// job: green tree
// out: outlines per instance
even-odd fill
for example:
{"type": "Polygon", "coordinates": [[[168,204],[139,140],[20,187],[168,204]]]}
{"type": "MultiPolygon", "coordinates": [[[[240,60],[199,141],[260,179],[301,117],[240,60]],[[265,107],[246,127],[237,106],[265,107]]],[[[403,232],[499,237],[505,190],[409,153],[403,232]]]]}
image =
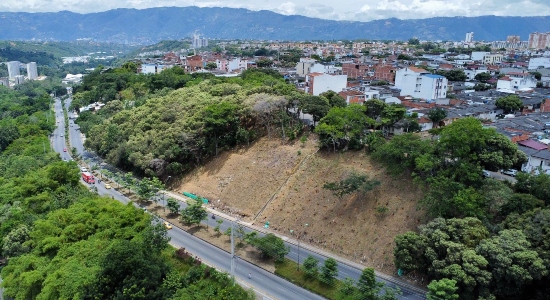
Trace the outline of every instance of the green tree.
{"type": "Polygon", "coordinates": [[[366,108],[366,113],[368,117],[374,120],[381,116],[382,112],[386,108],[387,104],[384,102],[378,99],[370,99],[372,100],[368,100],[363,104],[366,108]]]}
{"type": "Polygon", "coordinates": [[[370,268],[365,268],[362,273],[358,281],[357,285],[359,292],[359,298],[367,300],[374,300],[378,299],[378,295],[380,291],[383,286],[383,284],[376,281],[374,269],[370,268]]]}
{"type": "Polygon", "coordinates": [[[503,109],[505,113],[510,113],[519,110],[523,107],[523,103],[519,97],[520,96],[514,95],[509,95],[500,98],[495,101],[495,105],[499,108],[503,109]]]}
{"type": "Polygon", "coordinates": [[[262,59],[256,60],[256,64],[258,67],[259,68],[268,68],[272,66],[274,61],[268,58],[260,58],[262,59]]]}
{"type": "Polygon", "coordinates": [[[325,117],[322,118],[315,130],[319,135],[321,147],[326,147],[332,145],[333,150],[341,149],[347,146],[351,147],[353,149],[358,149],[362,147],[361,139],[364,135],[364,130],[368,123],[368,118],[364,115],[365,109],[363,106],[354,104],[343,108],[337,107],[331,108],[325,117]]]}
{"type": "Polygon", "coordinates": [[[246,240],[247,242],[260,250],[263,258],[273,258],[277,262],[282,262],[285,256],[289,253],[290,249],[284,245],[284,241],[280,238],[271,233],[261,237],[258,237],[254,231],[253,234],[247,235],[246,240]]]}
{"type": "Polygon", "coordinates": [[[464,81],[468,78],[467,77],[464,71],[460,69],[459,69],[448,70],[450,71],[438,70],[436,73],[445,77],[450,81],[464,81]]]}
{"type": "Polygon", "coordinates": [[[319,96],[324,97],[328,100],[330,107],[346,107],[347,105],[345,99],[337,93],[331,90],[328,91],[320,94],[319,96]]]}
{"type": "Polygon", "coordinates": [[[326,284],[327,285],[331,285],[335,282],[335,278],[338,274],[337,264],[338,266],[338,264],[336,260],[332,258],[329,258],[325,260],[324,264],[321,268],[321,273],[320,271],[319,277],[320,281],[326,284]]]}
{"type": "Polygon", "coordinates": [[[10,124],[1,124],[0,122],[0,152],[1,152],[11,144],[12,142],[20,137],[19,129],[18,128],[14,122],[10,124]]]}
{"type": "Polygon", "coordinates": [[[433,156],[434,148],[430,141],[423,139],[419,136],[408,132],[407,134],[397,135],[392,138],[389,142],[381,145],[374,151],[373,156],[376,160],[383,162],[387,167],[389,172],[395,174],[399,174],[406,170],[420,172],[419,168],[424,169],[428,169],[427,173],[431,173],[431,170],[437,162],[437,158],[433,156]],[[427,157],[426,162],[427,166],[422,165],[419,167],[417,163],[422,162],[421,157],[427,157]]]}
{"type": "Polygon", "coordinates": [[[126,173],[122,179],[122,186],[128,190],[128,192],[129,194],[131,189],[135,184],[135,179],[131,173],[126,173]]]}
{"type": "Polygon", "coordinates": [[[356,294],[357,290],[355,286],[355,282],[352,278],[348,277],[346,277],[343,281],[342,279],[340,286],[338,290],[339,297],[344,298],[346,298],[356,294]]]}
{"type": "Polygon", "coordinates": [[[236,112],[237,106],[228,102],[224,102],[216,104],[210,105],[205,108],[202,118],[204,123],[203,132],[214,141],[215,149],[215,155],[218,156],[219,141],[220,137],[234,136],[238,128],[239,122],[236,112]]]}
{"type": "Polygon", "coordinates": [[[4,237],[2,241],[2,255],[6,257],[13,257],[18,256],[27,252],[30,250],[30,246],[25,245],[25,243],[29,238],[29,230],[27,226],[23,225],[17,228],[16,228],[9,232],[9,234],[4,237]]]}
{"type": "Polygon", "coordinates": [[[221,219],[217,220],[216,219],[216,223],[217,223],[214,229],[214,230],[219,237],[220,234],[220,229],[221,225],[223,222],[223,220],[221,219]]]}
{"type": "Polygon", "coordinates": [[[483,83],[485,83],[491,79],[493,77],[487,72],[483,72],[475,75],[474,79],[479,81],[483,83]]]}
{"type": "Polygon", "coordinates": [[[500,208],[499,213],[501,217],[505,217],[513,213],[522,214],[535,209],[536,208],[541,208],[545,205],[543,201],[530,194],[522,194],[516,193],[509,198],[507,202],[503,204],[500,208]]]}
{"type": "Polygon", "coordinates": [[[503,228],[521,230],[525,235],[531,246],[531,249],[535,250],[545,262],[546,269],[550,271],[550,243],[547,242],[550,240],[550,209],[546,208],[546,209],[537,208],[520,215],[518,214],[512,214],[508,216],[502,224],[503,228]]]}
{"type": "Polygon", "coordinates": [[[173,198],[168,198],[167,201],[167,206],[171,213],[174,214],[178,214],[180,209],[179,201],[173,198]]]}
{"type": "Polygon", "coordinates": [[[428,241],[426,237],[413,232],[408,232],[403,234],[397,235],[394,239],[395,243],[394,254],[394,261],[397,268],[406,271],[419,270],[424,269],[427,263],[424,254],[428,241]]]}
{"type": "Polygon", "coordinates": [[[197,200],[190,200],[191,203],[188,203],[187,207],[182,210],[181,215],[181,219],[185,224],[192,225],[198,225],[201,221],[206,219],[208,215],[207,211],[202,205],[202,201],[200,198],[197,200]]]}
{"type": "Polygon", "coordinates": [[[470,186],[479,186],[481,173],[481,168],[490,170],[507,169],[524,162],[527,158],[523,152],[519,151],[516,145],[512,143],[509,139],[491,128],[483,128],[480,121],[474,118],[462,118],[447,126],[441,131],[439,141],[436,145],[436,150],[440,158],[440,165],[436,166],[441,170],[440,174],[447,177],[470,186]]]}
{"type": "Polygon", "coordinates": [[[531,245],[522,231],[512,229],[500,231],[498,235],[482,241],[477,248],[477,252],[487,258],[489,265],[489,269],[493,277],[492,285],[494,286],[494,292],[497,297],[520,297],[522,293],[523,287],[548,275],[548,271],[544,264],[544,261],[539,256],[537,252],[531,249],[531,245]]]}
{"type": "Polygon", "coordinates": [[[304,272],[306,275],[312,278],[317,278],[319,271],[318,266],[319,260],[310,255],[308,255],[308,257],[304,260],[302,264],[304,272]]]}
{"type": "Polygon", "coordinates": [[[303,100],[302,107],[304,112],[313,116],[314,125],[329,112],[330,106],[327,99],[323,97],[317,96],[306,96],[303,100]]]}
{"type": "Polygon", "coordinates": [[[524,173],[520,172],[516,177],[516,183],[514,186],[516,192],[521,193],[527,193],[532,195],[535,197],[544,201],[546,205],[550,205],[550,191],[547,187],[549,186],[550,182],[550,175],[543,173],[538,174],[540,175],[533,175],[528,173],[524,173]]]}
{"type": "Polygon", "coordinates": [[[407,271],[416,270],[429,275],[430,279],[445,278],[455,280],[464,298],[477,297],[480,293],[489,289],[492,278],[488,259],[475,249],[489,237],[489,232],[482,222],[476,218],[450,219],[437,218],[421,228],[420,234],[410,233],[396,237],[396,247],[394,251],[397,267],[407,271]]]}
{"type": "Polygon", "coordinates": [[[377,186],[380,185],[380,181],[374,180],[369,180],[367,175],[351,173],[347,178],[338,182],[328,182],[323,185],[323,189],[331,190],[336,197],[342,198],[344,195],[353,193],[358,191],[364,194],[365,193],[373,189],[377,186]]]}
{"type": "Polygon", "coordinates": [[[438,127],[440,122],[444,120],[447,116],[447,112],[444,108],[436,107],[437,108],[430,109],[427,114],[427,116],[433,124],[433,127],[436,128],[438,127]]]}
{"type": "Polygon", "coordinates": [[[209,62],[205,65],[205,69],[209,70],[213,70],[217,68],[217,66],[216,62],[209,62]]]}
{"type": "Polygon", "coordinates": [[[542,74],[540,72],[534,71],[532,72],[530,72],[528,73],[534,75],[535,79],[539,81],[542,79],[542,74]]]}
{"type": "Polygon", "coordinates": [[[456,281],[451,279],[444,278],[440,280],[432,280],[428,286],[428,292],[426,296],[428,300],[454,300],[459,299],[459,295],[456,293],[458,289],[456,286],[456,281]]]}

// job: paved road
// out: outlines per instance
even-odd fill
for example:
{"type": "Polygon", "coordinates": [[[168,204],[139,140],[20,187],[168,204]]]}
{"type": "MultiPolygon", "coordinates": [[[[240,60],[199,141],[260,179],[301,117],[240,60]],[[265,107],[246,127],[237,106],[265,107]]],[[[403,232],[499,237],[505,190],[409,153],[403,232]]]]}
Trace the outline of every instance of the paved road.
{"type": "MultiPolygon", "coordinates": [[[[236,276],[248,281],[247,275],[250,271],[255,275],[249,284],[266,293],[278,299],[320,299],[320,297],[304,290],[270,273],[243,260],[238,259],[236,271],[236,276]]],[[[199,256],[206,262],[213,265],[222,270],[230,271],[230,254],[193,236],[176,227],[168,232],[172,239],[172,243],[179,247],[183,246],[192,253],[199,256]]],[[[399,299],[418,300],[425,299],[425,291],[407,283],[383,274],[377,274],[377,279],[391,287],[399,287],[403,294],[399,299]]],[[[298,261],[298,254],[301,262],[310,254],[319,260],[321,266],[327,257],[320,250],[302,244],[299,248],[296,241],[286,239],[285,244],[291,249],[287,257],[294,261],[298,261]]],[[[360,277],[362,268],[352,263],[347,264],[340,259],[338,267],[339,271],[338,278],[342,279],[349,277],[356,280],[360,277]]],[[[77,125],[73,124],[69,131],[71,146],[76,148],[78,153],[86,158],[93,158],[94,155],[84,150],[77,125]]],[[[129,203],[128,199],[114,189],[105,189],[103,184],[95,184],[100,195],[108,195],[124,203],[129,203]]],[[[222,232],[231,226],[232,219],[228,216],[221,225],[222,232]]],[[[210,218],[203,222],[212,226],[216,223],[212,220],[210,218]]],[[[244,223],[238,223],[245,226],[245,231],[249,232],[253,230],[244,223]]],[[[181,208],[185,208],[186,204],[180,201],[181,208]]],[[[66,101],[66,107],[70,105],[70,101],[66,101]]],[[[58,115],[58,107],[56,107],[56,115],[58,115]]],[[[161,200],[160,204],[166,204],[161,200]]],[[[221,218],[218,214],[217,219],[221,218]]]]}
{"type": "MultiPolygon", "coordinates": [[[[243,260],[237,259],[235,274],[237,280],[244,286],[254,287],[257,293],[263,295],[267,299],[324,299],[277,276],[243,260]],[[252,273],[252,279],[248,279],[248,273],[252,273]]],[[[171,244],[177,247],[185,247],[187,251],[200,257],[206,263],[215,267],[220,270],[226,271],[230,271],[230,254],[176,227],[167,232],[171,239],[171,244]]],[[[129,203],[130,200],[114,189],[105,189],[103,184],[96,184],[87,186],[95,186],[99,194],[109,196],[124,203],[129,203]]],[[[72,146],[81,149],[82,140],[74,140],[71,136],[71,142],[76,141],[72,146]]],[[[71,130],[70,135],[77,133],[78,131],[71,130]]],[[[58,134],[55,139],[63,139],[58,134]]],[[[56,112],[62,108],[56,106],[56,112]]],[[[60,141],[55,141],[55,143],[63,143],[60,141]]]]}
{"type": "Polygon", "coordinates": [[[514,177],[507,175],[503,174],[499,172],[487,171],[492,175],[489,177],[499,180],[506,180],[511,182],[514,183],[516,182],[516,179],[514,177]]]}

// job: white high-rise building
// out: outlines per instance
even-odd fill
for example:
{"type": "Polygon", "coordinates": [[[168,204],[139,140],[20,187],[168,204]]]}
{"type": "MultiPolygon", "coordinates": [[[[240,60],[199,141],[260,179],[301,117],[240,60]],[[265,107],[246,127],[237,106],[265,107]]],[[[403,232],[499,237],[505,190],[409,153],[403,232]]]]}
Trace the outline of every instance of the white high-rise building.
{"type": "Polygon", "coordinates": [[[9,78],[11,79],[15,79],[16,76],[20,75],[19,62],[17,61],[11,61],[7,63],[8,69],[9,78]]]}
{"type": "Polygon", "coordinates": [[[466,32],[465,43],[469,43],[473,42],[474,34],[474,32],[468,32],[467,34],[466,32]]]}
{"type": "Polygon", "coordinates": [[[208,45],[208,40],[205,38],[200,38],[200,35],[194,34],[193,36],[192,47],[195,49],[203,47],[207,47],[208,45]]]}
{"type": "Polygon", "coordinates": [[[36,62],[31,62],[27,64],[27,76],[29,80],[34,80],[38,78],[37,67],[37,66],[36,62]]]}

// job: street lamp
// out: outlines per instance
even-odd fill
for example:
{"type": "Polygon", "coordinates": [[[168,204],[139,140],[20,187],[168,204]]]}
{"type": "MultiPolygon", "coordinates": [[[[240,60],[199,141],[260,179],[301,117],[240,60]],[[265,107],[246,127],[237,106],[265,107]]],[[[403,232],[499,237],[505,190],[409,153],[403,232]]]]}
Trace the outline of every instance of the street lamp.
{"type": "Polygon", "coordinates": [[[163,211],[165,211],[166,205],[166,186],[171,178],[171,176],[168,176],[168,177],[165,183],[165,192],[162,194],[164,194],[164,198],[163,196],[164,200],[163,211]]]}
{"type": "MultiPolygon", "coordinates": [[[[303,234],[304,234],[306,229],[304,228],[301,233],[300,232],[297,236],[298,248],[298,253],[297,251],[298,257],[298,261],[297,268],[299,271],[300,265],[300,239],[303,234]]],[[[310,225],[307,223],[303,225],[307,228],[310,225]]],[[[290,230],[291,234],[295,231],[294,230],[290,230]]]]}

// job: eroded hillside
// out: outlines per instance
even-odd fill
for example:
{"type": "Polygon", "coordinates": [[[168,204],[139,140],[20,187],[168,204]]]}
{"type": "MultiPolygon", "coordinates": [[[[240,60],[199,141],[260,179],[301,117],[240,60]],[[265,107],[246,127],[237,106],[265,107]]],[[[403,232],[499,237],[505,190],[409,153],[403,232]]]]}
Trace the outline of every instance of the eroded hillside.
{"type": "Polygon", "coordinates": [[[244,221],[262,225],[269,220],[270,229],[289,236],[291,229],[295,234],[300,232],[302,241],[388,273],[394,272],[393,261],[393,236],[414,229],[423,222],[423,212],[418,210],[417,200],[421,198],[421,191],[407,178],[396,178],[389,176],[381,166],[375,163],[363,152],[327,153],[317,151],[317,142],[312,134],[306,143],[298,141],[292,144],[284,144],[279,140],[262,139],[249,147],[225,152],[183,179],[177,190],[195,193],[209,199],[212,206],[229,213],[241,215],[244,221]],[[340,199],[322,187],[324,183],[343,179],[352,172],[368,174],[371,179],[379,180],[382,184],[365,195],[348,195],[340,199]]]}

